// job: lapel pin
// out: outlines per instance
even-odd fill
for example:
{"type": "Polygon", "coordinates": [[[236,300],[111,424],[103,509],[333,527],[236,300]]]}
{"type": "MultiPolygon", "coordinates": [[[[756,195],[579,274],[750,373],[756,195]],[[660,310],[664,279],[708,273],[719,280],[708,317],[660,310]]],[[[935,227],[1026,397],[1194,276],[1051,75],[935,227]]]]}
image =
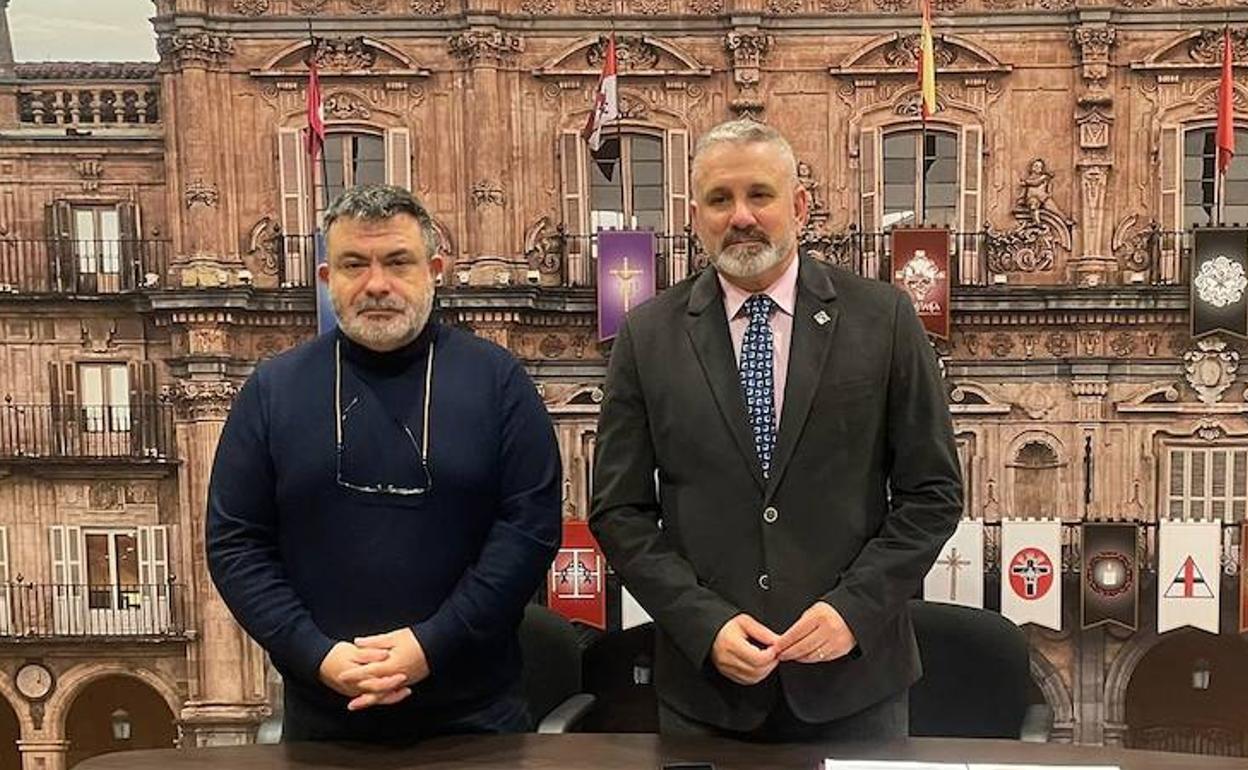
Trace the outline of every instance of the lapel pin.
{"type": "Polygon", "coordinates": [[[828,314],[825,311],[821,310],[814,315],[814,320],[820,325],[825,325],[831,320],[828,314]]]}

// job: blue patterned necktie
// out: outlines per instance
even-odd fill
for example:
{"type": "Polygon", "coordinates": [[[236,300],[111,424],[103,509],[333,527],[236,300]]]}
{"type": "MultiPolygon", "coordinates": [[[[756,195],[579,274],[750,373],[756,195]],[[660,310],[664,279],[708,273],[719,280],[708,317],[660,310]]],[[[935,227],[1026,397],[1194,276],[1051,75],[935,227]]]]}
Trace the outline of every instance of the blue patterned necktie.
{"type": "Polygon", "coordinates": [[[753,433],[756,452],[762,468],[764,478],[768,477],[776,436],[776,419],[774,397],[774,344],[769,319],[776,304],[766,294],[751,295],[744,304],[744,309],[750,319],[744,335],[740,359],[739,372],[748,415],[753,433]]]}

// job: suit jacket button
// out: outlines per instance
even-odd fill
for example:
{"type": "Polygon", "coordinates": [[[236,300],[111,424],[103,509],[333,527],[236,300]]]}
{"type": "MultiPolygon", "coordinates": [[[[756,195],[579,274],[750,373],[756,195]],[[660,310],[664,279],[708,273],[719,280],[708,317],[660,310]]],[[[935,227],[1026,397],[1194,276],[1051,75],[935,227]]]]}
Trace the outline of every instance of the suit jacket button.
{"type": "Polygon", "coordinates": [[[769,590],[769,575],[765,573],[760,575],[758,579],[758,584],[761,590],[765,591],[769,590]]]}
{"type": "Polygon", "coordinates": [[[763,510],[763,518],[766,523],[770,524],[775,522],[778,518],[778,511],[774,506],[769,506],[763,510]]]}

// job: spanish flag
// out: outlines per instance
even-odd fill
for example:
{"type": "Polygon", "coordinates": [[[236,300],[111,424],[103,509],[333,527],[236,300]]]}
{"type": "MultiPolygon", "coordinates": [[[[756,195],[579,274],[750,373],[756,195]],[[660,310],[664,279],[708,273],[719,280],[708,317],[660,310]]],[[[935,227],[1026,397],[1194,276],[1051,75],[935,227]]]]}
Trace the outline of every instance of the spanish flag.
{"type": "Polygon", "coordinates": [[[931,0],[919,0],[922,12],[922,22],[920,36],[918,63],[918,80],[921,93],[921,114],[924,121],[928,120],[936,111],[936,93],[934,47],[931,24],[931,0]]]}

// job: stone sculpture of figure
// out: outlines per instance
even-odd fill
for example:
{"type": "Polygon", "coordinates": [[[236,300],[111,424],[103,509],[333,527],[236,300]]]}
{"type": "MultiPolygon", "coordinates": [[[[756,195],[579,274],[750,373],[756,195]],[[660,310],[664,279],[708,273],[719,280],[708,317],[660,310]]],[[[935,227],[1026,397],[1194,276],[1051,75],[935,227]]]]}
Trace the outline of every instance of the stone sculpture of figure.
{"type": "Polygon", "coordinates": [[[1043,159],[1037,158],[1030,163],[1027,175],[1020,182],[1021,191],[1019,202],[1028,213],[1035,224],[1040,224],[1040,214],[1042,210],[1047,210],[1054,214],[1062,221],[1066,221],[1066,217],[1052,200],[1051,185],[1053,174],[1047,170],[1046,164],[1043,159]]]}

